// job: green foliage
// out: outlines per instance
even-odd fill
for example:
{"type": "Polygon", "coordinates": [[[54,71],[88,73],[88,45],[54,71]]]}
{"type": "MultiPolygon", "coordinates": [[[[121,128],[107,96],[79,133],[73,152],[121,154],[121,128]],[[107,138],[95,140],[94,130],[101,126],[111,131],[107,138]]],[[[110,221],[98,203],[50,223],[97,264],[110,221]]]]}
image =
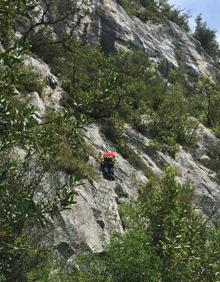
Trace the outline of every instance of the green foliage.
{"type": "Polygon", "coordinates": [[[196,140],[196,130],[198,126],[196,122],[190,118],[189,114],[188,103],[186,99],[182,94],[182,91],[176,87],[172,87],[167,94],[159,109],[154,114],[153,122],[149,124],[150,132],[158,141],[168,145],[168,149],[171,153],[175,153],[178,149],[178,144],[190,146],[194,144],[196,140]]]}
{"type": "Polygon", "coordinates": [[[80,44],[76,42],[71,42],[70,45],[71,51],[67,52],[65,59],[66,68],[62,70],[62,86],[68,94],[68,98],[67,99],[70,106],[74,109],[76,113],[83,114],[91,119],[96,120],[110,117],[115,111],[119,111],[121,103],[123,103],[124,92],[121,91],[121,86],[123,83],[123,78],[117,68],[114,57],[107,57],[97,48],[93,48],[86,46],[80,46],[80,44]]]}
{"type": "Polygon", "coordinates": [[[102,127],[102,131],[108,139],[112,141],[115,144],[119,144],[122,142],[123,136],[124,126],[124,122],[120,119],[119,115],[115,115],[109,119],[107,119],[103,122],[102,127]]]}
{"type": "Polygon", "coordinates": [[[56,65],[57,58],[58,56],[60,57],[64,55],[64,52],[60,44],[54,44],[53,46],[54,39],[53,35],[51,31],[47,26],[43,26],[37,33],[31,33],[28,37],[31,43],[31,51],[35,54],[36,54],[43,60],[47,63],[51,65],[56,65]]]}
{"type": "Polygon", "coordinates": [[[10,45],[13,41],[13,37],[12,24],[13,24],[15,20],[17,15],[18,15],[18,11],[21,7],[21,5],[22,5],[20,1],[16,1],[13,2],[1,0],[0,3],[0,16],[1,20],[0,25],[0,37],[3,42],[2,43],[6,46],[10,46],[10,45]]]}
{"type": "Polygon", "coordinates": [[[160,8],[162,16],[175,23],[187,32],[191,31],[190,30],[188,21],[190,17],[190,15],[184,11],[184,12],[175,8],[167,2],[169,1],[161,1],[160,8]]]}
{"type": "MultiPolygon", "coordinates": [[[[192,88],[188,87],[187,79],[182,74],[182,69],[178,72],[173,71],[169,78],[174,85],[170,90],[162,77],[150,63],[146,55],[142,51],[123,52],[113,55],[105,56],[98,47],[89,47],[71,39],[66,42],[65,46],[50,46],[50,51],[52,54],[57,52],[56,58],[47,57],[50,63],[62,82],[62,87],[66,92],[66,96],[64,100],[64,106],[70,109],[74,114],[77,119],[85,119],[88,123],[100,121],[104,125],[103,127],[106,134],[114,143],[118,143],[123,133],[123,126],[124,122],[129,123],[142,133],[147,135],[151,135],[159,141],[165,144],[164,149],[170,151],[173,155],[178,149],[178,144],[190,146],[194,144],[195,138],[195,123],[189,119],[190,105],[185,98],[190,92],[192,88]],[[173,115],[170,115],[169,109],[172,109],[173,115]]],[[[192,77],[190,73],[187,76],[192,77]]]]}
{"type": "MultiPolygon", "coordinates": [[[[177,144],[190,145],[194,143],[195,125],[189,118],[189,106],[184,97],[184,89],[179,82],[169,90],[161,76],[149,62],[145,54],[139,51],[130,52],[106,57],[99,49],[86,46],[82,46],[78,43],[70,42],[71,51],[67,52],[65,63],[66,67],[61,76],[63,80],[62,85],[67,94],[65,105],[73,109],[76,117],[83,116],[90,122],[99,120],[103,125],[103,129],[107,137],[111,139],[113,143],[119,144],[123,133],[123,126],[124,122],[130,123],[143,134],[149,134],[160,141],[167,145],[169,150],[173,153],[179,149],[177,144]],[[170,115],[170,109],[172,109],[172,115],[170,115]],[[151,122],[145,122],[148,118],[151,122]]],[[[60,59],[63,65],[63,56],[60,59]]]]}
{"type": "MultiPolygon", "coordinates": [[[[156,257],[154,249],[148,244],[147,245],[145,240],[147,236],[144,231],[139,229],[138,231],[129,232],[129,234],[126,234],[123,239],[115,237],[113,242],[106,254],[106,255],[88,262],[88,272],[85,273],[89,279],[85,281],[100,281],[98,282],[105,281],[129,281],[133,282],[138,281],[159,281],[160,277],[159,271],[160,265],[160,261],[156,257]]],[[[86,259],[85,257],[84,261],[85,263],[86,259]]]]}
{"type": "Polygon", "coordinates": [[[190,100],[192,109],[191,107],[192,114],[198,118],[203,124],[210,128],[214,128],[217,132],[219,125],[220,112],[219,110],[220,102],[220,98],[219,85],[218,81],[211,77],[200,77],[197,84],[195,86],[196,91],[190,100]]]}
{"type": "Polygon", "coordinates": [[[57,180],[57,184],[53,186],[53,190],[45,191],[42,188],[42,181],[48,171],[45,167],[45,162],[39,157],[37,167],[33,159],[32,153],[26,154],[25,159],[20,160],[19,155],[13,152],[7,151],[7,159],[6,154],[2,153],[0,157],[0,165],[1,169],[0,180],[0,204],[1,208],[0,223],[0,239],[1,243],[0,254],[1,258],[0,269],[8,281],[20,280],[25,281],[27,273],[47,260],[48,249],[38,244],[46,232],[45,227],[48,223],[48,215],[52,216],[65,209],[74,201],[74,197],[73,192],[68,189],[75,183],[70,178],[68,183],[61,184],[57,180]],[[34,239],[34,234],[28,232],[32,226],[33,231],[38,226],[34,239]],[[43,232],[39,233],[40,227],[41,227],[43,232]],[[36,196],[39,199],[36,201],[36,196]]]}
{"type": "Polygon", "coordinates": [[[219,121],[216,125],[216,127],[215,125],[212,129],[214,133],[217,138],[220,138],[220,126],[219,121]]]}
{"type": "Polygon", "coordinates": [[[122,6],[131,14],[136,16],[142,20],[144,21],[149,20],[158,20],[159,12],[158,6],[156,2],[157,1],[152,0],[148,1],[135,1],[119,0],[118,3],[122,6]]]}
{"type": "Polygon", "coordinates": [[[41,156],[44,168],[52,172],[59,170],[64,171],[70,175],[74,175],[77,180],[87,177],[91,179],[96,177],[95,172],[87,164],[89,154],[90,155],[95,155],[92,149],[85,141],[80,127],[84,124],[78,120],[74,120],[72,116],[68,111],[64,110],[57,113],[48,110],[44,117],[44,123],[31,127],[28,133],[28,139],[37,152],[41,156]]]}
{"type": "MultiPolygon", "coordinates": [[[[214,133],[218,136],[219,132],[219,120],[220,116],[219,107],[220,100],[219,85],[218,79],[213,76],[206,76],[208,75],[198,77],[190,71],[182,60],[179,60],[180,66],[180,70],[174,70],[169,74],[168,78],[171,83],[178,86],[177,91],[182,93],[182,99],[184,99],[185,107],[186,112],[189,116],[197,118],[199,122],[212,129],[214,133]]],[[[191,133],[195,133],[196,129],[196,123],[194,126],[192,123],[191,133]]],[[[192,141],[196,140],[193,135],[189,136],[189,140],[192,137],[192,141]]],[[[193,122],[193,119],[190,120],[193,122]]]]}
{"type": "MultiPolygon", "coordinates": [[[[48,249],[44,247],[40,247],[37,242],[30,241],[30,236],[28,235],[17,236],[16,238],[11,236],[11,233],[3,230],[5,236],[1,236],[1,241],[3,244],[1,251],[1,257],[2,261],[1,264],[1,268],[3,267],[3,271],[2,268],[1,271],[4,276],[6,280],[4,281],[27,281],[25,273],[29,272],[32,269],[36,267],[43,267],[47,261],[49,253],[48,249]],[[5,243],[7,239],[7,244],[5,243]]],[[[0,280],[1,281],[5,280],[0,280]]]]}
{"type": "Polygon", "coordinates": [[[84,143],[82,143],[82,146],[76,152],[73,148],[66,144],[63,144],[60,149],[60,151],[56,158],[56,168],[58,168],[64,171],[69,174],[73,174],[78,176],[80,180],[82,178],[93,179],[97,179],[97,175],[94,169],[93,168],[88,166],[86,162],[87,160],[88,162],[88,156],[92,154],[91,148],[84,143]]]}
{"type": "Polygon", "coordinates": [[[15,91],[14,85],[17,81],[16,72],[15,70],[11,68],[11,62],[14,54],[12,54],[3,56],[4,60],[10,59],[9,65],[7,65],[8,61],[2,67],[0,70],[0,81],[1,79],[0,88],[0,117],[1,115],[0,124],[0,145],[1,151],[5,149],[10,148],[13,146],[18,146],[24,143],[25,138],[27,135],[27,128],[31,126],[36,123],[33,117],[34,112],[33,108],[29,107],[24,107],[24,105],[18,98],[18,96],[15,91]]]}
{"type": "Polygon", "coordinates": [[[186,64],[186,62],[182,56],[181,52],[176,52],[176,56],[179,66],[179,68],[171,70],[168,75],[168,81],[173,85],[178,85],[178,89],[180,86],[184,97],[186,97],[186,99],[188,99],[195,93],[196,89],[196,84],[198,83],[199,77],[197,73],[186,64]]]}
{"type": "Polygon", "coordinates": [[[30,67],[26,66],[18,65],[17,68],[17,79],[14,85],[17,90],[22,94],[28,94],[35,91],[41,96],[44,88],[46,85],[45,81],[40,77],[40,75],[33,71],[30,67]]]}
{"type": "Polygon", "coordinates": [[[86,264],[84,271],[88,277],[88,281],[198,281],[218,281],[219,277],[219,268],[217,256],[220,247],[219,242],[219,230],[210,229],[203,224],[202,220],[192,207],[192,202],[194,197],[192,188],[188,185],[183,186],[177,183],[175,179],[175,172],[171,169],[167,169],[164,178],[159,182],[152,181],[148,183],[135,207],[125,210],[123,221],[126,221],[126,233],[122,235],[115,235],[112,240],[107,252],[100,257],[94,255],[89,259],[84,257],[82,261],[86,264]]]}
{"type": "MultiPolygon", "coordinates": [[[[0,1],[1,26],[0,32],[3,37],[1,39],[4,46],[0,51],[0,155],[0,246],[0,276],[2,281],[27,281],[29,274],[35,269],[39,269],[48,261],[50,252],[44,245],[39,244],[47,231],[45,227],[49,225],[49,216],[54,216],[61,211],[68,208],[70,204],[74,203],[74,194],[71,188],[83,177],[92,177],[90,169],[86,165],[89,149],[82,137],[81,129],[84,125],[84,121],[79,118],[73,121],[72,114],[67,111],[46,115],[40,124],[32,107],[27,106],[22,96],[30,91],[42,91],[42,83],[38,77],[27,69],[21,66],[26,47],[21,40],[16,40],[13,35],[13,29],[19,17],[26,17],[28,11],[33,9],[34,1],[0,1]],[[57,174],[60,169],[60,157],[66,157],[62,150],[63,146],[67,146],[74,152],[71,156],[74,161],[66,181],[60,182],[57,174]],[[48,190],[42,188],[44,182],[48,181],[48,176],[52,176],[55,183],[52,190],[48,186],[48,190]],[[16,91],[16,87],[20,91],[21,97],[16,91]]],[[[69,158],[67,157],[62,165],[65,171],[69,158]]]]}
{"type": "Polygon", "coordinates": [[[44,259],[39,260],[43,255],[45,260],[47,259],[47,250],[29,240],[32,235],[25,232],[29,227],[36,224],[44,226],[48,223],[47,219],[49,215],[55,215],[62,210],[67,208],[74,200],[73,192],[68,188],[74,186],[73,175],[76,181],[83,177],[93,177],[90,170],[86,165],[86,161],[85,157],[88,153],[87,146],[83,146],[84,142],[80,133],[80,120],[74,123],[71,117],[68,113],[51,114],[45,117],[44,123],[40,124],[36,121],[34,111],[18,99],[13,86],[17,74],[8,68],[7,76],[2,72],[1,97],[1,133],[0,142],[1,146],[0,163],[0,205],[1,209],[0,222],[1,230],[0,269],[7,281],[25,281],[28,272],[42,264],[44,259]],[[67,171],[66,166],[69,161],[69,157],[61,150],[64,145],[71,148],[75,154],[71,154],[72,161],[71,168],[68,172],[70,175],[68,183],[64,183],[53,187],[53,191],[43,192],[41,184],[46,173],[54,173],[61,168],[67,171]],[[24,157],[20,157],[19,150],[16,154],[15,146],[25,150],[21,152],[24,157]],[[64,163],[60,162],[61,153],[63,158],[66,158],[64,163]]]}
{"type": "Polygon", "coordinates": [[[182,28],[186,30],[187,31],[189,31],[188,20],[189,16],[185,13],[182,13],[182,11],[175,9],[174,8],[174,7],[169,4],[167,0],[158,1],[154,0],[136,0],[132,1],[124,0],[117,0],[117,1],[129,14],[134,15],[139,18],[143,21],[145,22],[146,21],[151,20],[158,23],[165,21],[167,19],[174,22],[182,28]]]}
{"type": "Polygon", "coordinates": [[[196,26],[194,34],[193,33],[194,38],[198,40],[201,44],[201,45],[212,58],[217,62],[218,62],[220,54],[219,45],[216,39],[216,31],[212,30],[211,29],[207,27],[207,23],[205,22],[203,22],[202,16],[201,14],[197,16],[195,22],[196,22],[196,26]]]}

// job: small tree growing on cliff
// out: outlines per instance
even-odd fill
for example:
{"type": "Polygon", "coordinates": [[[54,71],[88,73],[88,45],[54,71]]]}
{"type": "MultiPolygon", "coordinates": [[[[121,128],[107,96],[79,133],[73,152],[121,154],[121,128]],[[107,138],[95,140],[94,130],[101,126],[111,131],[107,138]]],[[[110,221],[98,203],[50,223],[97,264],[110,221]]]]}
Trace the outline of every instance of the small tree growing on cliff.
{"type": "Polygon", "coordinates": [[[208,127],[212,129],[217,129],[218,126],[219,128],[220,109],[219,111],[220,105],[220,99],[219,84],[214,78],[210,77],[209,78],[205,77],[200,77],[199,81],[195,84],[195,87],[196,93],[190,97],[192,115],[196,116],[198,119],[208,127]]]}
{"type": "Polygon", "coordinates": [[[201,44],[201,45],[210,56],[217,62],[219,61],[220,52],[218,43],[216,39],[216,31],[213,30],[208,27],[206,22],[203,22],[203,19],[201,14],[199,14],[196,18],[195,23],[196,21],[196,26],[194,34],[193,33],[194,38],[198,40],[201,44]]]}

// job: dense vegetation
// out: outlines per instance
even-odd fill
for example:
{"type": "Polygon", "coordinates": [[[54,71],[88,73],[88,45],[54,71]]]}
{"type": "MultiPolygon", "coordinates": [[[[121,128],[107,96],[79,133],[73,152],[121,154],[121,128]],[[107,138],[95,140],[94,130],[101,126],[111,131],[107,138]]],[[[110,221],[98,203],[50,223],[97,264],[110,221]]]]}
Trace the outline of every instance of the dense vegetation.
{"type": "Polygon", "coordinates": [[[219,64],[220,53],[219,44],[217,41],[216,36],[216,31],[213,30],[208,27],[206,22],[203,22],[202,15],[200,15],[202,14],[198,15],[195,21],[196,21],[196,26],[195,31],[193,35],[201,44],[201,45],[209,55],[213,58],[217,65],[219,64]]]}
{"type": "Polygon", "coordinates": [[[188,22],[189,15],[185,13],[184,13],[180,10],[175,9],[174,6],[170,5],[167,0],[162,0],[158,1],[154,0],[136,0],[132,1],[126,0],[117,0],[118,3],[123,6],[126,11],[131,14],[136,16],[145,22],[146,21],[151,20],[151,21],[159,23],[164,21],[165,20],[169,20],[174,22],[186,31],[189,31],[189,27],[188,22]]]}
{"type": "MultiPolygon", "coordinates": [[[[71,189],[77,179],[96,177],[94,172],[87,164],[88,155],[93,153],[91,147],[84,141],[82,128],[94,121],[100,124],[102,130],[120,152],[134,165],[145,172],[146,176],[151,176],[151,172],[138,155],[132,152],[123,133],[124,124],[128,123],[143,134],[153,138],[155,148],[168,151],[174,155],[180,145],[186,146],[190,149],[195,143],[198,123],[191,116],[195,117],[220,135],[220,94],[218,80],[194,77],[182,62],[181,69],[171,71],[165,79],[149,61],[146,55],[139,51],[105,55],[99,46],[93,47],[81,43],[66,33],[60,40],[53,40],[48,24],[56,24],[67,19],[69,12],[58,19],[53,0],[45,8],[45,15],[52,10],[53,16],[48,23],[45,16],[37,26],[28,13],[38,13],[35,9],[38,1],[0,1],[0,12],[1,20],[0,36],[1,40],[0,63],[0,207],[0,281],[50,281],[49,273],[54,268],[49,247],[37,243],[50,228],[49,219],[74,202],[74,195],[71,189]],[[65,94],[63,101],[63,111],[55,112],[48,109],[40,125],[34,107],[27,106],[29,92],[36,91],[43,97],[46,81],[22,64],[23,56],[31,51],[36,53],[50,65],[61,81],[65,94]],[[61,171],[66,172],[69,176],[64,184],[57,181],[54,193],[42,193],[42,182],[48,174],[58,178],[57,173],[61,171]],[[15,38],[14,31],[16,26],[24,28],[23,24],[27,18],[29,25],[22,38],[15,38]],[[34,237],[29,229],[37,230],[34,237]]],[[[124,237],[116,236],[103,259],[93,258],[87,262],[88,271],[77,272],[75,278],[61,278],[65,281],[106,281],[106,275],[113,281],[214,281],[219,279],[218,259],[219,249],[219,234],[215,229],[208,232],[207,228],[192,208],[192,190],[187,186],[182,187],[175,182],[173,173],[168,171],[166,177],[160,182],[148,184],[135,207],[123,209],[124,224],[128,228],[124,237]]],[[[158,20],[162,17],[172,19],[172,13],[180,23],[182,17],[165,2],[161,0],[161,9],[155,8],[155,1],[143,1],[139,2],[123,1],[123,5],[135,13],[143,20],[158,20]]],[[[183,16],[183,27],[186,22],[183,16]]]]}
{"type": "MultiPolygon", "coordinates": [[[[44,57],[52,67],[54,72],[59,76],[63,88],[66,92],[66,97],[63,102],[65,106],[74,111],[74,115],[83,117],[88,123],[95,121],[102,125],[103,131],[121,152],[126,149],[126,141],[123,135],[123,123],[129,123],[141,133],[154,139],[156,144],[160,144],[160,148],[175,153],[180,145],[192,147],[196,140],[196,131],[198,123],[189,117],[194,116],[206,126],[214,130],[218,135],[220,114],[218,105],[220,100],[219,83],[216,78],[198,77],[180,60],[180,69],[171,71],[166,79],[161,75],[149,61],[146,55],[142,51],[123,52],[106,56],[99,47],[89,47],[70,39],[64,46],[51,46],[50,52],[57,53],[56,61],[50,60],[47,52],[43,51],[44,57]]],[[[39,55],[42,49],[38,49],[39,55]]]]}

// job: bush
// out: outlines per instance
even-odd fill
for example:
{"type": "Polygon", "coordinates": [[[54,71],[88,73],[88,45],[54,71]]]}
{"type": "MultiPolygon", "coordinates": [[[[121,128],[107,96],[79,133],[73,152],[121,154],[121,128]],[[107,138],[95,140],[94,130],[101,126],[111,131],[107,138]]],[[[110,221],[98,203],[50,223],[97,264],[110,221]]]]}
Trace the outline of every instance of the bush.
{"type": "Polygon", "coordinates": [[[220,138],[220,125],[218,122],[215,127],[214,126],[213,131],[216,137],[219,138],[220,138]]]}
{"type": "Polygon", "coordinates": [[[197,16],[195,22],[196,22],[196,26],[194,34],[193,33],[194,38],[198,40],[201,44],[201,45],[210,56],[217,62],[219,61],[220,53],[219,45],[216,38],[216,31],[212,30],[211,29],[207,27],[207,23],[205,22],[203,22],[202,16],[201,14],[197,16]]]}
{"type": "Polygon", "coordinates": [[[15,84],[16,89],[22,94],[28,94],[36,91],[41,96],[43,92],[43,90],[46,85],[45,81],[40,77],[40,75],[35,72],[30,68],[32,67],[25,66],[21,66],[21,64],[18,68],[18,75],[17,80],[15,84]]]}
{"type": "Polygon", "coordinates": [[[118,115],[116,116],[111,118],[104,121],[101,129],[105,136],[115,144],[116,144],[120,143],[123,137],[124,127],[124,123],[120,118],[118,115]]]}
{"type": "Polygon", "coordinates": [[[212,129],[218,127],[219,120],[220,116],[220,98],[219,83],[215,78],[211,77],[200,77],[198,81],[195,85],[195,92],[190,99],[189,103],[191,104],[191,114],[197,118],[202,123],[206,126],[212,129]]]}
{"type": "Polygon", "coordinates": [[[181,88],[178,88],[173,86],[164,98],[161,104],[159,109],[153,113],[153,122],[149,124],[149,134],[163,144],[168,145],[168,149],[173,155],[178,149],[178,144],[187,146],[191,146],[195,144],[196,140],[196,129],[198,123],[193,120],[189,117],[189,108],[186,98],[183,96],[181,88]]]}
{"type": "Polygon", "coordinates": [[[92,154],[91,148],[85,144],[82,144],[82,147],[76,152],[75,152],[68,146],[69,145],[64,143],[61,147],[60,151],[56,157],[56,163],[57,169],[64,171],[68,174],[73,175],[77,175],[80,179],[84,178],[91,179],[97,179],[97,175],[94,169],[87,164],[88,158],[88,156],[92,154]]]}

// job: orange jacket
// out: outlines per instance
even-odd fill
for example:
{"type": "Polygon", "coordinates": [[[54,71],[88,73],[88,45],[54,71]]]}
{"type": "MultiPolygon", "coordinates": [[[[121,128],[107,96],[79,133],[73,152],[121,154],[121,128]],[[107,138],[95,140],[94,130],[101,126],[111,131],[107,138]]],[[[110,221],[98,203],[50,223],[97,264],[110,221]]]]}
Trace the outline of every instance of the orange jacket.
{"type": "Polygon", "coordinates": [[[107,158],[111,158],[113,161],[114,163],[116,160],[116,153],[111,151],[112,152],[102,152],[101,155],[101,162],[105,162],[103,161],[107,158]]]}
{"type": "Polygon", "coordinates": [[[102,157],[111,157],[115,158],[116,156],[116,152],[110,151],[112,152],[102,152],[102,157]]]}

